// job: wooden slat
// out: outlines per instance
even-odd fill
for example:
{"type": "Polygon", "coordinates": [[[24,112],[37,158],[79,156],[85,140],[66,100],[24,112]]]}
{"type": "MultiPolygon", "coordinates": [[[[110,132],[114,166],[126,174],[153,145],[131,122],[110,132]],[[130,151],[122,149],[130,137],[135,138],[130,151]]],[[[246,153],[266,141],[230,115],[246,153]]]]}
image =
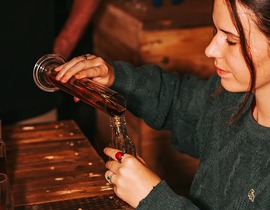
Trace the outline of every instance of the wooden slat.
{"type": "Polygon", "coordinates": [[[106,6],[110,7],[111,13],[118,13],[121,15],[116,8],[120,8],[128,14],[136,19],[140,22],[143,22],[142,29],[145,30],[161,30],[166,29],[181,28],[207,26],[212,24],[211,11],[212,13],[212,0],[185,0],[181,3],[176,5],[171,4],[170,0],[163,0],[164,3],[162,7],[154,7],[151,2],[151,0],[138,1],[116,0],[107,0],[108,4],[106,6]]]}
{"type": "Polygon", "coordinates": [[[213,74],[213,59],[207,58],[204,52],[206,47],[210,43],[212,36],[212,27],[208,26],[204,27],[200,27],[181,29],[162,30],[142,31],[140,35],[140,41],[141,39],[140,47],[141,63],[146,64],[156,64],[169,71],[177,71],[182,74],[185,73],[195,74],[196,75],[203,78],[207,78],[213,74]]]}
{"type": "Polygon", "coordinates": [[[113,194],[112,188],[107,182],[104,177],[105,169],[103,160],[98,155],[88,140],[83,134],[77,125],[72,121],[60,121],[60,122],[23,126],[11,126],[3,129],[3,135],[7,145],[7,157],[8,173],[13,190],[14,200],[16,206],[23,206],[72,199],[113,194]]]}
{"type": "Polygon", "coordinates": [[[142,1],[138,2],[132,1],[115,1],[107,0],[102,6],[97,13],[93,22],[94,26],[93,36],[94,50],[96,55],[114,60],[123,60],[131,63],[135,65],[156,64],[169,71],[176,71],[182,74],[187,73],[195,74],[203,78],[207,78],[214,73],[214,69],[213,60],[206,57],[204,52],[212,37],[212,20],[211,16],[212,4],[212,0],[198,0],[190,1],[186,0],[182,3],[177,5],[172,5],[165,2],[163,7],[157,8],[153,7],[150,3],[152,1],[142,1]],[[138,5],[142,5],[147,9],[138,8],[138,5]]]}

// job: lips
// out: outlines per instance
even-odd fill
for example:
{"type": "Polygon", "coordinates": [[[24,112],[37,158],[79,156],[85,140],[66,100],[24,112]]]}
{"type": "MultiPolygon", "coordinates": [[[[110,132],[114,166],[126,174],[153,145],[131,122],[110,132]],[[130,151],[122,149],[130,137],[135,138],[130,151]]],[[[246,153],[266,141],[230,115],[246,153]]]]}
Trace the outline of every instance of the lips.
{"type": "Polygon", "coordinates": [[[221,77],[223,77],[231,72],[224,70],[217,67],[216,66],[216,70],[217,74],[221,77]]]}

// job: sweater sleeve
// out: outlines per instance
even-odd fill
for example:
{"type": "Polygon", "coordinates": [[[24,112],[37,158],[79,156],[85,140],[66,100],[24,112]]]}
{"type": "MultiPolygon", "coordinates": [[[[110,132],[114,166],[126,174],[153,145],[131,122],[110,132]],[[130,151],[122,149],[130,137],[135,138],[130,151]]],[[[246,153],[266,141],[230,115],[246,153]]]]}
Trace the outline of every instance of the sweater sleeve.
{"type": "Polygon", "coordinates": [[[174,209],[182,210],[180,209],[187,210],[185,209],[192,210],[198,210],[199,208],[195,205],[188,199],[182,196],[180,196],[173,192],[169,187],[165,181],[161,181],[157,186],[153,188],[153,189],[148,195],[148,196],[141,201],[136,209],[137,210],[148,210],[152,209],[159,210],[165,210],[163,209],[170,210],[176,210],[174,209]]]}
{"type": "Polygon", "coordinates": [[[171,90],[175,87],[177,79],[171,75],[164,72],[157,66],[152,65],[137,67],[135,67],[130,64],[123,62],[118,61],[113,63],[115,71],[115,80],[112,88],[124,95],[127,101],[127,106],[128,110],[138,117],[143,118],[147,124],[155,129],[164,129],[164,124],[171,106],[172,100],[170,97],[171,90]]]}
{"type": "Polygon", "coordinates": [[[200,145],[195,145],[201,143],[194,140],[194,135],[196,132],[196,126],[206,107],[209,99],[209,95],[217,88],[216,83],[216,79],[211,79],[208,81],[199,79],[193,76],[189,75],[182,77],[177,76],[174,74],[164,71],[159,66],[151,65],[136,67],[128,63],[118,61],[113,63],[115,74],[115,80],[111,88],[114,89],[125,96],[127,101],[127,109],[132,112],[135,116],[142,118],[149,126],[157,130],[170,130],[173,136],[173,140],[172,144],[180,151],[195,157],[199,157],[199,151],[200,145]]]}

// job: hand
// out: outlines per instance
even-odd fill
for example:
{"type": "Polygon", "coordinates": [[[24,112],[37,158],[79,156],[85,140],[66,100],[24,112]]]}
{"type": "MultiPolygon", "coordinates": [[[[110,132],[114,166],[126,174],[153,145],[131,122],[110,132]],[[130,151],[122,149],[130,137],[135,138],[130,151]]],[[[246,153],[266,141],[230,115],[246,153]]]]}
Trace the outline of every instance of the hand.
{"type": "Polygon", "coordinates": [[[73,75],[77,79],[81,79],[86,77],[91,78],[95,81],[103,85],[108,86],[112,85],[112,84],[114,80],[114,74],[113,67],[100,57],[94,56],[96,55],[86,54],[86,55],[75,57],[73,59],[58,67],[54,70],[59,72],[57,76],[56,77],[57,80],[59,80],[64,83],[68,81],[73,75]]]}
{"type": "Polygon", "coordinates": [[[77,44],[77,42],[72,41],[68,38],[70,37],[66,37],[61,33],[54,41],[53,53],[63,56],[65,58],[69,58],[72,53],[74,49],[77,44]]]}
{"type": "MultiPolygon", "coordinates": [[[[87,53],[86,55],[75,57],[69,61],[62,65],[56,68],[55,67],[55,71],[59,72],[57,76],[56,75],[56,80],[60,81],[64,83],[68,81],[73,76],[77,79],[81,79],[86,77],[90,78],[94,81],[103,85],[107,86],[111,86],[114,80],[114,74],[113,67],[109,64],[103,59],[94,55],[88,54],[87,53]]],[[[78,101],[77,97],[74,101],[78,101]]]]}
{"type": "Polygon", "coordinates": [[[120,151],[115,149],[109,148],[105,148],[103,152],[113,160],[106,161],[106,168],[109,169],[105,174],[105,179],[111,178],[110,181],[114,186],[114,190],[117,196],[129,204],[133,207],[136,208],[141,200],[145,198],[150,192],[161,180],[160,178],[149,169],[147,168],[143,162],[131,155],[125,153],[120,163],[115,159],[115,154],[120,151]]]}

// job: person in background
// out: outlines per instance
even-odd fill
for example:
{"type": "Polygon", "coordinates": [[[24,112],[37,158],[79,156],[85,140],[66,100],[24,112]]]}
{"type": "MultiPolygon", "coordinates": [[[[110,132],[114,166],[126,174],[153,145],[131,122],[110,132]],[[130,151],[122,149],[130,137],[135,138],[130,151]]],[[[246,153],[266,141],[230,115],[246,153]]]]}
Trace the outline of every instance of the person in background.
{"type": "Polygon", "coordinates": [[[180,78],[152,65],[136,67],[124,62],[118,61],[108,63],[102,58],[89,54],[86,61],[79,55],[55,70],[59,71],[57,79],[65,83],[73,74],[77,79],[88,77],[119,92],[127,98],[127,108],[153,128],[170,130],[173,135],[172,143],[176,149],[199,159],[200,163],[192,184],[189,196],[185,197],[178,195],[162,180],[155,174],[139,159],[112,148],[105,148],[103,152],[111,158],[106,164],[108,170],[105,174],[106,179],[112,184],[116,195],[137,209],[189,209],[229,209],[233,210],[262,209],[270,209],[270,103],[270,0],[213,0],[213,13],[214,35],[205,52],[208,57],[214,58],[216,73],[207,80],[199,80],[195,76],[187,75],[180,78]]]}
{"type": "Polygon", "coordinates": [[[1,22],[2,28],[0,36],[2,53],[1,60],[0,95],[1,99],[0,106],[0,119],[2,119],[3,125],[8,125],[16,123],[21,124],[45,122],[57,120],[57,108],[62,104],[62,94],[60,91],[53,93],[47,93],[41,90],[35,85],[32,74],[34,65],[39,58],[44,55],[50,53],[56,53],[68,58],[72,53],[87,27],[99,3],[99,0],[73,0],[70,12],[67,20],[55,38],[56,32],[55,18],[56,12],[55,4],[58,0],[32,0],[20,1],[6,1],[2,3],[1,8],[3,8],[1,22]]]}
{"type": "MultiPolygon", "coordinates": [[[[87,5],[87,7],[83,7],[84,1],[81,1],[81,5],[75,7],[72,0],[55,0],[56,12],[56,19],[55,23],[56,27],[56,35],[57,37],[54,52],[58,54],[63,55],[66,59],[93,51],[93,46],[92,40],[93,31],[92,33],[93,28],[91,20],[101,1],[99,0],[86,0],[92,3],[87,5]],[[83,31],[76,30],[76,25],[80,25],[87,26],[83,31]],[[79,12],[82,7],[85,12],[79,12]],[[57,46],[61,46],[61,49],[57,49],[57,46]],[[78,13],[81,16],[77,16],[78,13]],[[69,26],[75,26],[72,28],[69,26]],[[72,48],[69,46],[73,46],[72,48]],[[73,49],[72,51],[69,49],[73,49]]],[[[78,125],[83,132],[90,141],[94,144],[94,139],[93,137],[96,131],[96,113],[94,108],[90,106],[83,102],[74,103],[73,97],[66,93],[61,90],[62,96],[62,102],[58,108],[58,120],[66,120],[73,119],[78,125]]]]}

